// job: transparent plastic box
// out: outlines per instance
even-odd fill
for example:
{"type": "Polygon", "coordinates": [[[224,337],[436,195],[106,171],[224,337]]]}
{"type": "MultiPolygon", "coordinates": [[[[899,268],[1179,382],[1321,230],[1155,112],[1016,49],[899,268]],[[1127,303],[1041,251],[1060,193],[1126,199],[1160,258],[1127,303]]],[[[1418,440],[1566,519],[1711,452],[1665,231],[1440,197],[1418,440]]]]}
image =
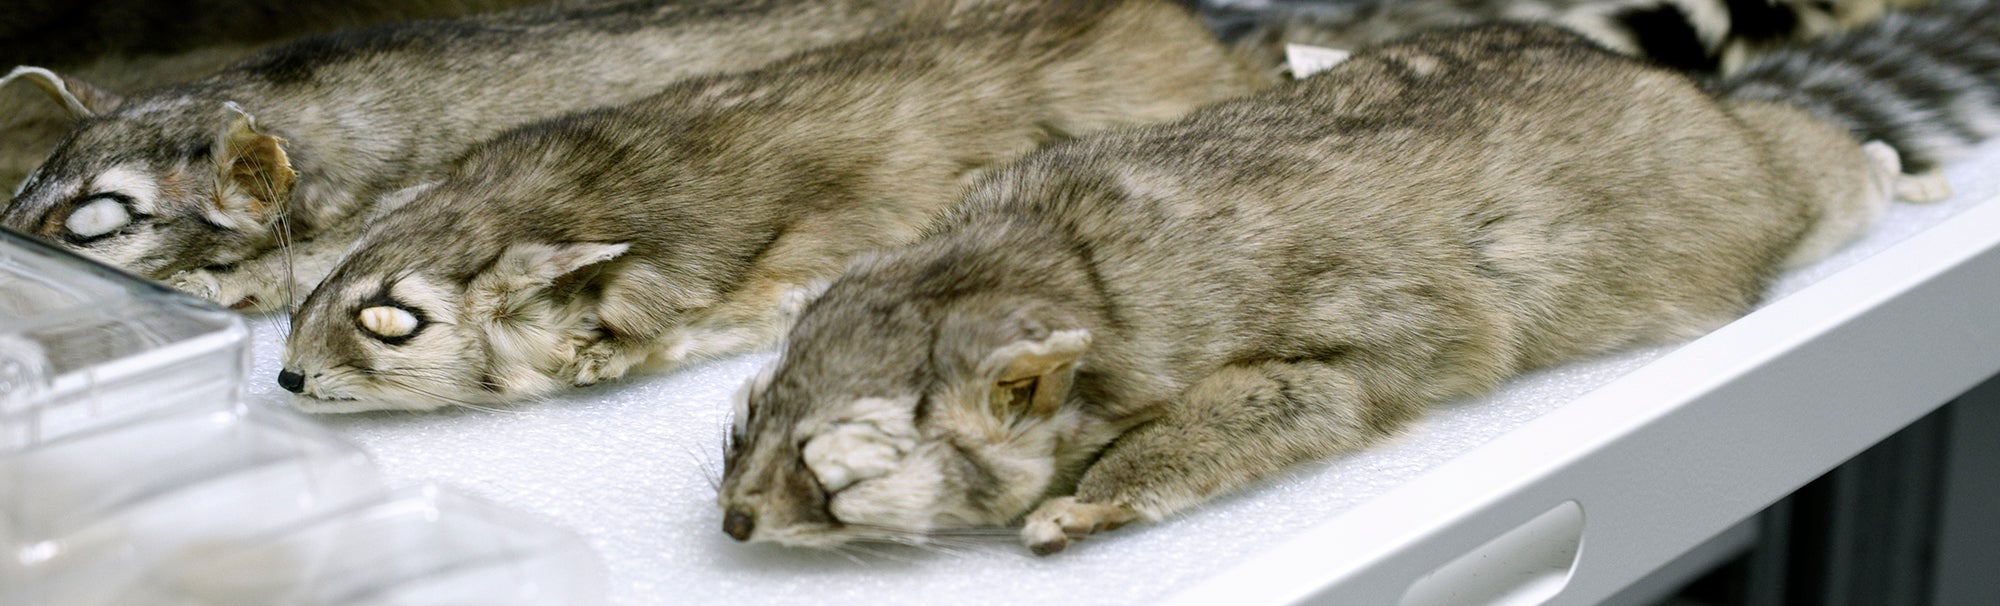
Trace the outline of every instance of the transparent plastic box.
{"type": "Polygon", "coordinates": [[[223,409],[241,403],[243,380],[248,371],[247,328],[240,316],[14,233],[0,230],[0,452],[15,450],[117,417],[184,404],[205,403],[223,409]]]}
{"type": "Polygon", "coordinates": [[[335,511],[250,541],[235,542],[161,566],[113,604],[121,606],[160,606],[300,604],[358,606],[444,606],[477,604],[483,606],[582,605],[601,603],[606,590],[603,572],[590,548],[576,536],[545,526],[536,519],[428,485],[389,493],[351,508],[335,511]]]}
{"type": "Polygon", "coordinates": [[[15,545],[14,557],[0,568],[17,567],[15,581],[0,588],[0,602],[27,604],[103,604],[147,571],[180,560],[209,546],[243,541],[327,511],[347,506],[383,489],[379,473],[361,451],[293,415],[253,409],[237,413],[209,410],[204,406],[179,406],[66,435],[0,458],[0,471],[24,490],[0,493],[7,516],[0,543],[15,545]]]}

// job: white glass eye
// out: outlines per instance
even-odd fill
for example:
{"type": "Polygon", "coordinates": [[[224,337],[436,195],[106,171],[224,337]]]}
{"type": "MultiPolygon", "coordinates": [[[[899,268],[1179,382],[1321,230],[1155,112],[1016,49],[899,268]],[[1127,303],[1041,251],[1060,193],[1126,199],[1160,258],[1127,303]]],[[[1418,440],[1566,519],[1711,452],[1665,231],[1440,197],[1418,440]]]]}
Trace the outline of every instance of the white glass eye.
{"type": "Polygon", "coordinates": [[[95,238],[109,234],[129,224],[132,219],[129,211],[123,203],[111,197],[98,197],[90,200],[70,213],[64,224],[70,233],[81,238],[95,238]]]}
{"type": "Polygon", "coordinates": [[[414,333],[418,326],[420,320],[410,311],[397,307],[384,305],[365,308],[359,312],[357,320],[362,328],[378,337],[392,339],[406,337],[414,333]]]}

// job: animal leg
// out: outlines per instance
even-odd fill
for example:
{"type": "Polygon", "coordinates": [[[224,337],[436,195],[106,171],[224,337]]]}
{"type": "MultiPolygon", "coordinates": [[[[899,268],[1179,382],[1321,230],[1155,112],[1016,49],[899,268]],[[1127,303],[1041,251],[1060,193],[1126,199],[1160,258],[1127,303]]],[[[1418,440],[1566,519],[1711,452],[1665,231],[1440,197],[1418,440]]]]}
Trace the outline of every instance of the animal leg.
{"type": "Polygon", "coordinates": [[[1061,551],[1070,541],[1135,520],[1157,521],[1190,506],[1265,477],[1288,466],[1363,447],[1387,435],[1420,412],[1423,403],[1389,394],[1397,390],[1372,388],[1354,365],[1343,361],[1272,361],[1226,367],[1190,387],[1166,415],[1124,434],[1084,473],[1074,496],[1048,500],[1026,517],[1021,539],[1038,555],[1061,551]]]}
{"type": "Polygon", "coordinates": [[[300,303],[337,264],[351,240],[327,234],[321,237],[297,242],[288,250],[280,248],[226,267],[193,269],[175,273],[167,279],[169,285],[188,294],[235,309],[253,312],[266,312],[290,309],[300,303]]]}
{"type": "Polygon", "coordinates": [[[736,296],[672,332],[662,349],[666,363],[677,365],[693,360],[708,359],[747,352],[769,346],[779,340],[805,306],[826,287],[825,280],[806,285],[773,282],[760,285],[741,296],[736,296]]]}
{"type": "Polygon", "coordinates": [[[629,339],[610,338],[580,342],[572,363],[572,384],[579,387],[622,377],[633,368],[646,361],[651,354],[650,349],[642,344],[635,344],[629,339]]]}

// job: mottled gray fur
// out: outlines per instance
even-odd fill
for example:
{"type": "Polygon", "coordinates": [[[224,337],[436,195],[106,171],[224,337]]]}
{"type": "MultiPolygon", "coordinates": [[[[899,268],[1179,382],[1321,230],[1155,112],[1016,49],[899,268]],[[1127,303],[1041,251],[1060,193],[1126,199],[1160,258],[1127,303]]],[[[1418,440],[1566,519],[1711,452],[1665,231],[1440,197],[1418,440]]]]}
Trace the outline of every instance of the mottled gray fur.
{"type": "MultiPolygon", "coordinates": [[[[272,0],[260,7],[258,2],[147,0],[84,3],[71,0],[33,0],[10,4],[9,10],[0,11],[0,57],[54,69],[112,91],[135,91],[210,75],[270,43],[307,35],[398,20],[442,17],[537,3],[541,0],[272,0]]],[[[0,88],[0,192],[11,192],[48,155],[75,120],[64,108],[30,86],[0,88]]]]}
{"type": "Polygon", "coordinates": [[[1717,101],[1680,74],[1606,52],[1552,27],[1493,26],[1430,33],[1362,52],[1329,72],[1244,100],[1221,104],[1169,125],[1121,131],[1054,146],[988,177],[917,245],[859,260],[798,318],[779,359],[746,389],[726,458],[720,497],[725,531],[738,539],[820,547],[858,540],[916,541],[957,527],[1022,523],[1022,540],[1040,554],[1127,521],[1160,519],[1297,463],[1359,449],[1394,433],[1439,401],[1487,392],[1513,374],[1638,344],[1693,338],[1748,311],[1783,264],[1803,262],[1864,230],[1866,217],[1890,198],[1897,168],[1893,153],[1782,105],[1717,101]]]}
{"type": "Polygon", "coordinates": [[[434,178],[443,164],[478,142],[513,126],[586,108],[629,102],[686,76],[758,66],[796,51],[865,34],[909,19],[913,3],[893,0],[635,0],[565,8],[536,8],[450,20],[412,22],[309,38],[270,50],[213,76],[123,100],[71,78],[24,75],[74,106],[80,122],[0,215],[0,224],[59,242],[68,248],[225,304],[280,308],[310,289],[352,238],[368,204],[385,193],[434,178]]]}
{"type": "MultiPolygon", "coordinates": [[[[11,194],[29,174],[44,161],[75,123],[75,119],[61,103],[53,103],[46,94],[32,86],[0,86],[0,192],[11,194]]],[[[65,73],[114,91],[133,91],[194,79],[214,72],[254,52],[256,47],[244,45],[219,45],[176,54],[130,58],[109,57],[73,68],[64,68],[65,73]]]]}
{"type": "Polygon", "coordinates": [[[766,346],[788,325],[789,317],[856,253],[909,241],[979,173],[1047,142],[1111,127],[1172,120],[1199,106],[1250,93],[1264,84],[1182,8],[1159,0],[1024,0],[964,13],[956,28],[913,27],[807,53],[761,70],[685,82],[641,102],[522,127],[476,148],[434,186],[379,220],[294,316],[281,383],[304,394],[302,409],[329,412],[517,401],[628,374],[766,346]]]}

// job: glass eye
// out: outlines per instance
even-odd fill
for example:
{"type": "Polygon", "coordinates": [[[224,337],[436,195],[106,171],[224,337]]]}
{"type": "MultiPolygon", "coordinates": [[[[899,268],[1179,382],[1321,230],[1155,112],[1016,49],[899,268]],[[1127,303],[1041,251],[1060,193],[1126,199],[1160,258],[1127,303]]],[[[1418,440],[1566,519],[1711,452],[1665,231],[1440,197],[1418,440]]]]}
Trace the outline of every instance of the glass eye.
{"type": "Polygon", "coordinates": [[[99,239],[112,234],[133,222],[133,216],[125,202],[113,196],[97,196],[80,203],[68,216],[64,222],[70,241],[77,243],[83,243],[99,239]]]}
{"type": "Polygon", "coordinates": [[[377,339],[390,344],[399,344],[407,340],[415,334],[422,324],[421,319],[410,310],[398,306],[384,305],[366,307],[359,311],[356,320],[359,327],[377,339]]]}

